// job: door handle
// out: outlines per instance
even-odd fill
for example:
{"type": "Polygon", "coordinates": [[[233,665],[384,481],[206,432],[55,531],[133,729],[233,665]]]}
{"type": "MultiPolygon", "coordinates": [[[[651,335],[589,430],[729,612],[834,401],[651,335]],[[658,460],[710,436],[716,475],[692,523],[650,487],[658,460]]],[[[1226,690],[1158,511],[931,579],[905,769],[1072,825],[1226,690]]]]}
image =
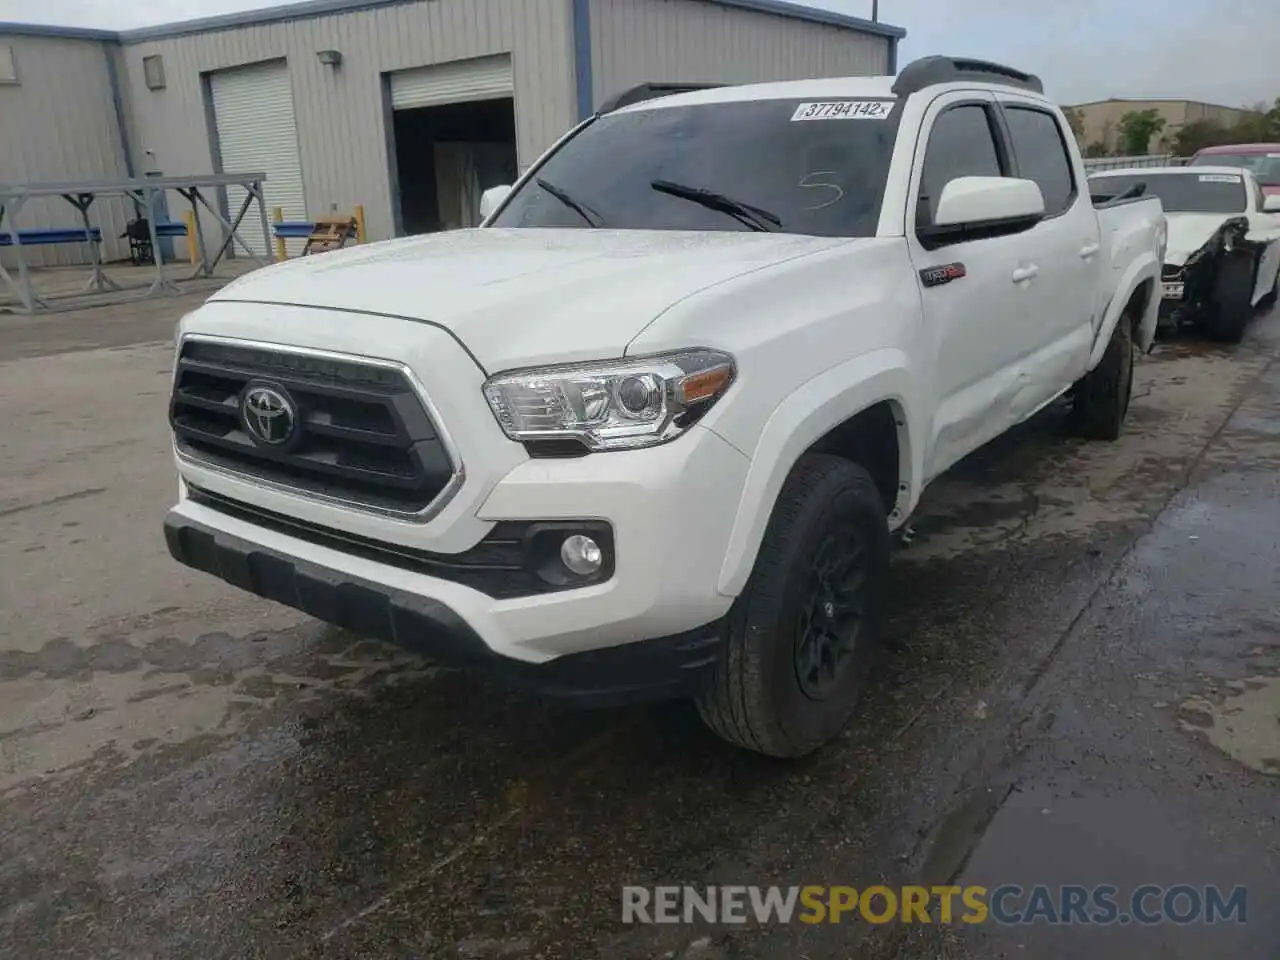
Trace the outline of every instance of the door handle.
{"type": "Polygon", "coordinates": [[[1012,282],[1019,283],[1031,279],[1038,275],[1039,270],[1037,265],[1033,264],[1025,267],[1015,269],[1012,274],[1012,282]]]}
{"type": "Polygon", "coordinates": [[[1090,242],[1080,249],[1080,255],[1082,259],[1089,259],[1098,253],[1100,249],[1100,245],[1095,242],[1090,242]]]}

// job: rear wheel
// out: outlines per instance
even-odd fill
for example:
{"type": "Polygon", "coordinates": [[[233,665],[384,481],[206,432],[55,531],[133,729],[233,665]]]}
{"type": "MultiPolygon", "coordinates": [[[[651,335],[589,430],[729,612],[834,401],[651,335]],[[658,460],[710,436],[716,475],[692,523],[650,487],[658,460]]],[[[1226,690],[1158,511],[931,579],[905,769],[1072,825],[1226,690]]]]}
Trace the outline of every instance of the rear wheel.
{"type": "Polygon", "coordinates": [[[1251,299],[1255,279],[1256,259],[1251,253],[1233,252],[1225,257],[1215,277],[1213,291],[1205,320],[1205,332],[1212,340],[1228,343],[1238,343],[1242,339],[1246,325],[1252,311],[1251,299]]]}
{"type": "Polygon", "coordinates": [[[777,757],[797,757],[809,753],[837,735],[850,719],[863,689],[876,642],[890,547],[886,510],[875,482],[865,469],[846,460],[828,455],[807,455],[793,469],[773,511],[752,574],[730,613],[726,653],[697,702],[703,720],[723,739],[750,750],[777,757]]]}
{"type": "Polygon", "coordinates": [[[1131,399],[1135,361],[1134,318],[1126,314],[1120,318],[1101,361],[1075,385],[1070,423],[1075,432],[1089,439],[1114,440],[1120,437],[1131,399]]]}

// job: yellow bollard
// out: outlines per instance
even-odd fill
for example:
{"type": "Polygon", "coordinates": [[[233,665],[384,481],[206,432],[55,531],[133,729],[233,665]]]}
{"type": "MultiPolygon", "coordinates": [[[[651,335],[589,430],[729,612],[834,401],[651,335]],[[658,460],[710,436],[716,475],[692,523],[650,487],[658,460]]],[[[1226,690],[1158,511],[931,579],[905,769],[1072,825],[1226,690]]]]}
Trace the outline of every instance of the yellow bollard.
{"type": "Polygon", "coordinates": [[[362,243],[366,242],[366,238],[364,208],[362,204],[358,204],[354,206],[354,216],[356,223],[356,238],[358,243],[362,243]]]}
{"type": "MultiPolygon", "coordinates": [[[[276,256],[277,261],[282,261],[287,259],[287,252],[285,240],[278,236],[275,238],[276,256]]],[[[275,206],[272,211],[272,218],[275,223],[279,223],[283,222],[283,211],[281,206],[275,206]]]]}
{"type": "Polygon", "coordinates": [[[196,216],[195,211],[189,210],[184,212],[184,219],[186,230],[186,240],[189,263],[195,264],[200,262],[200,252],[198,246],[198,235],[196,225],[196,216]]]}

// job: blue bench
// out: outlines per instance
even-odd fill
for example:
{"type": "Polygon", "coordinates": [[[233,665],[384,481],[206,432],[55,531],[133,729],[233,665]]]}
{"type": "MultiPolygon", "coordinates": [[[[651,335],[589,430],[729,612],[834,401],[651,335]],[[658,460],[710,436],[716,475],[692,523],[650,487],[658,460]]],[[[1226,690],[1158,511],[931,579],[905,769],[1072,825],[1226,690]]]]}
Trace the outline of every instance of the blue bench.
{"type": "Polygon", "coordinates": [[[282,221],[272,223],[274,236],[281,239],[309,239],[315,230],[315,222],[291,221],[282,221]]]}
{"type": "MultiPolygon", "coordinates": [[[[87,230],[83,228],[67,228],[63,229],[30,229],[17,231],[18,239],[22,246],[98,242],[103,238],[100,229],[94,228],[87,230]]],[[[0,233],[0,247],[14,246],[13,234],[8,232],[0,233]]]]}
{"type": "Polygon", "coordinates": [[[156,234],[158,238],[186,237],[187,233],[187,227],[185,223],[181,222],[156,223],[156,234]]]}

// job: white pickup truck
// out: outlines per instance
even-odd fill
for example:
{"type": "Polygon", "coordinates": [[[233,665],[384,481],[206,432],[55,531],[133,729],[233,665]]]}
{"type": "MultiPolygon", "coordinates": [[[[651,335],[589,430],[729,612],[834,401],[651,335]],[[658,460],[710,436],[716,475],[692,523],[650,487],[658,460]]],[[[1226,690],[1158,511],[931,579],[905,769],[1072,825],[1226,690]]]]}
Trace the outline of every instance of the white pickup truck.
{"type": "Polygon", "coordinates": [[[164,524],[170,552],[183,563],[330,622],[591,705],[655,697],[694,697],[710,727],[732,742],[773,756],[801,756],[833,737],[850,719],[874,647],[892,532],[908,519],[927,484],[965,455],[1068,393],[1076,426],[1088,437],[1117,438],[1129,404],[1135,351],[1150,345],[1156,323],[1166,224],[1158,199],[1119,199],[1095,208],[1070,129],[1035,77],[996,64],[931,57],[889,76],[629,92],[565,135],[511,188],[489,193],[483,227],[378,243],[274,265],[237,279],[179,323],[170,413],[180,493],[164,524]]]}

